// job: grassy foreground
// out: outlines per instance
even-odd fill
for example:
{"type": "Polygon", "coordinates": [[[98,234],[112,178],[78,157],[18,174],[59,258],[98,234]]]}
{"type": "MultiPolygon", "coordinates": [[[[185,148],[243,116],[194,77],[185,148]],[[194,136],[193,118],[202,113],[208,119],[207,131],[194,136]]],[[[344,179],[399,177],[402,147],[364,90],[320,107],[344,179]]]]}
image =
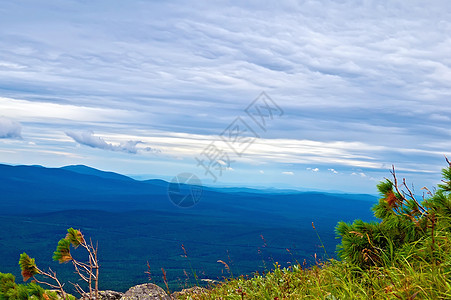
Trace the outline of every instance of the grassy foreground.
{"type": "Polygon", "coordinates": [[[274,270],[264,275],[257,274],[251,279],[240,278],[228,280],[207,290],[203,293],[179,296],[179,299],[321,299],[451,299],[451,270],[448,265],[436,265],[418,262],[410,263],[407,257],[390,267],[375,267],[365,270],[342,261],[332,260],[304,270],[299,264],[288,268],[280,268],[277,264],[274,270]]]}
{"type": "Polygon", "coordinates": [[[392,171],[393,180],[386,179],[377,186],[381,195],[379,202],[372,209],[379,222],[364,222],[358,219],[352,223],[339,222],[336,228],[337,235],[341,238],[341,244],[337,247],[340,261],[331,259],[307,269],[298,264],[287,268],[282,268],[276,263],[272,271],[264,275],[256,274],[250,279],[241,278],[229,279],[198,294],[190,294],[177,296],[182,299],[370,299],[451,299],[451,162],[447,159],[448,167],[443,170],[443,180],[433,192],[424,187],[418,192],[403,179],[397,178],[394,167],[392,171]]]}

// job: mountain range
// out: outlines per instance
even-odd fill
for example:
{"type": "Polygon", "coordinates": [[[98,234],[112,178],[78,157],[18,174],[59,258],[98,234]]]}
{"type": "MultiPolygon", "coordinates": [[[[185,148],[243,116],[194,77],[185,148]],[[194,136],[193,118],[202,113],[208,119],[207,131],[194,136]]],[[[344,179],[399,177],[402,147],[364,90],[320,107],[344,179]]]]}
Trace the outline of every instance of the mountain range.
{"type": "MultiPolygon", "coordinates": [[[[338,221],[350,222],[355,219],[372,220],[371,206],[378,200],[373,195],[312,192],[302,192],[290,190],[203,187],[202,196],[197,204],[189,209],[178,207],[171,202],[167,192],[171,184],[162,180],[151,180],[139,181],[117,173],[102,171],[81,165],[52,168],[37,166],[13,166],[0,164],[0,231],[0,272],[11,272],[19,276],[17,263],[19,254],[25,251],[45,266],[50,266],[61,274],[70,278],[73,272],[51,261],[51,254],[68,227],[80,228],[86,235],[99,242],[103,279],[101,287],[122,290],[146,280],[146,261],[155,270],[166,269],[173,288],[189,280],[194,280],[193,276],[186,278],[187,260],[181,248],[182,243],[189,253],[190,261],[199,277],[207,279],[218,279],[227,274],[218,260],[227,261],[235,274],[245,274],[270,268],[275,261],[286,264],[305,260],[312,262],[315,253],[324,258],[333,257],[337,241],[335,237],[334,228],[338,221]],[[313,221],[316,229],[311,228],[313,221]]],[[[161,283],[161,272],[155,272],[154,282],[161,283]]]]}

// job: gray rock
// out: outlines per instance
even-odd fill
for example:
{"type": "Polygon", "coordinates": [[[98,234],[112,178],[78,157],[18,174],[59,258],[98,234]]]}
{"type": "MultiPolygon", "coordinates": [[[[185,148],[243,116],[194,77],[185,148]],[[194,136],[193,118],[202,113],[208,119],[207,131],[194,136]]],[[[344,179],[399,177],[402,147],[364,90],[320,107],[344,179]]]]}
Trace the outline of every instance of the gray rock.
{"type": "Polygon", "coordinates": [[[131,288],[122,296],[121,300],[172,300],[172,298],[160,287],[156,285],[151,283],[146,283],[148,284],[143,284],[135,286],[131,288]]]}
{"type": "Polygon", "coordinates": [[[204,288],[196,286],[190,288],[184,289],[178,292],[174,292],[172,295],[173,297],[177,299],[180,296],[197,295],[204,294],[208,291],[204,288]]]}
{"type": "MultiPolygon", "coordinates": [[[[102,300],[119,300],[124,295],[123,293],[109,290],[105,290],[107,291],[99,291],[99,299],[102,300]]],[[[85,295],[79,300],[87,300],[89,299],[89,295],[85,295]]]]}

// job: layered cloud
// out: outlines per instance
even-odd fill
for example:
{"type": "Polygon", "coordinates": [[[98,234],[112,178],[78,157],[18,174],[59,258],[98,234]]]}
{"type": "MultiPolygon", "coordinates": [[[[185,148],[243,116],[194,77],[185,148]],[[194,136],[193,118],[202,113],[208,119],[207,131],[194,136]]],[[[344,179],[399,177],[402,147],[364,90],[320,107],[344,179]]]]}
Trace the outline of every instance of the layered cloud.
{"type": "MultiPolygon", "coordinates": [[[[226,3],[193,1],[188,5],[180,1],[150,2],[131,0],[122,5],[103,0],[94,2],[58,2],[35,1],[24,5],[10,0],[0,3],[0,96],[0,114],[12,120],[20,120],[31,139],[41,147],[49,146],[54,151],[70,151],[64,132],[79,144],[110,151],[108,155],[93,150],[85,155],[105,159],[118,153],[156,152],[155,147],[163,150],[162,164],[171,164],[195,156],[237,117],[242,117],[260,137],[239,160],[241,168],[234,167],[236,178],[248,179],[241,171],[256,165],[277,165],[277,175],[286,170],[295,170],[293,180],[303,173],[286,164],[302,165],[301,169],[311,176],[333,176],[337,178],[347,172],[362,173],[356,169],[386,170],[393,163],[410,172],[439,174],[444,154],[451,156],[451,108],[448,104],[451,97],[451,7],[444,1],[421,2],[391,1],[280,1],[274,2],[230,1],[226,3]],[[265,133],[246,116],[245,109],[264,90],[285,112],[283,118],[271,120],[265,133]],[[102,138],[88,131],[102,132],[102,138]]],[[[5,138],[20,137],[20,127],[2,122],[0,126],[3,145],[14,142],[5,138]]],[[[272,170],[264,168],[266,177],[272,170]]],[[[9,148],[3,151],[23,151],[9,148]]],[[[134,155],[137,160],[146,155],[134,155]]],[[[356,179],[371,177],[351,176],[356,179]]],[[[112,159],[111,164],[121,163],[112,159]]]]}
{"type": "Polygon", "coordinates": [[[15,121],[8,118],[2,117],[0,115],[0,139],[13,138],[17,138],[21,139],[22,138],[21,133],[22,127],[20,123],[15,121]]]}

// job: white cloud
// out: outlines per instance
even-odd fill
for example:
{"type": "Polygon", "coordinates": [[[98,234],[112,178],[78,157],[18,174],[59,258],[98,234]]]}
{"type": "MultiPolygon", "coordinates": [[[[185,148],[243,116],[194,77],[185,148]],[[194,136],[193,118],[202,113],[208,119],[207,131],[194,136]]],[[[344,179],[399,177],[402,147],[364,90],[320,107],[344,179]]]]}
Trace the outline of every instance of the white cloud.
{"type": "Polygon", "coordinates": [[[53,124],[62,124],[66,123],[79,124],[90,122],[104,123],[113,122],[122,122],[125,120],[134,121],[142,119],[150,116],[137,111],[129,111],[125,109],[113,109],[106,107],[90,107],[81,105],[52,103],[43,101],[33,101],[18,99],[0,97],[0,111],[8,113],[8,117],[15,118],[28,122],[36,122],[47,123],[49,126],[53,124]]]}
{"type": "Polygon", "coordinates": [[[354,172],[350,174],[354,176],[367,177],[367,176],[365,173],[361,172],[354,172]]]}
{"type": "Polygon", "coordinates": [[[327,170],[335,174],[338,174],[338,171],[334,170],[336,169],[330,168],[327,170]]]}
{"type": "Polygon", "coordinates": [[[451,118],[449,116],[442,114],[436,113],[432,113],[434,114],[429,115],[429,117],[431,120],[438,121],[443,121],[447,122],[451,121],[451,118]]]}
{"type": "Polygon", "coordinates": [[[259,170],[260,175],[261,174],[263,174],[266,173],[262,170],[259,170]]]}
{"type": "Polygon", "coordinates": [[[287,175],[293,176],[294,174],[294,172],[288,171],[284,171],[286,172],[282,172],[282,174],[287,175]]]}
{"type": "Polygon", "coordinates": [[[233,171],[235,170],[229,165],[234,161],[227,161],[227,162],[221,159],[218,159],[215,161],[221,165],[221,169],[222,168],[226,170],[233,171]]]}
{"type": "MultiPolygon", "coordinates": [[[[227,144],[220,140],[214,135],[203,135],[178,132],[148,131],[135,130],[131,129],[127,134],[117,134],[111,133],[107,135],[110,143],[120,144],[127,140],[136,141],[141,141],[146,144],[154,146],[152,153],[158,153],[163,151],[164,155],[184,159],[192,159],[201,153],[214,141],[218,149],[225,151],[233,163],[237,162],[254,165],[269,164],[300,164],[307,165],[313,162],[318,165],[307,169],[313,172],[319,172],[321,167],[328,169],[331,164],[339,166],[364,169],[387,170],[394,160],[390,160],[386,157],[402,154],[442,157],[442,152],[435,150],[419,150],[402,148],[375,146],[368,143],[336,141],[326,142],[307,140],[281,139],[268,139],[260,138],[246,150],[240,158],[234,154],[227,144]]],[[[398,170],[415,170],[419,172],[430,172],[431,166],[426,162],[405,163],[398,166],[398,170]]],[[[226,165],[227,161],[220,161],[219,164],[226,165]]]]}
{"type": "Polygon", "coordinates": [[[21,130],[22,128],[21,124],[15,121],[5,117],[0,117],[0,139],[13,138],[17,138],[21,139],[22,138],[21,134],[21,130]]]}
{"type": "MultiPolygon", "coordinates": [[[[85,145],[93,148],[97,148],[107,150],[136,154],[138,151],[137,145],[144,143],[141,141],[134,141],[130,140],[116,145],[111,143],[106,142],[102,137],[95,136],[93,132],[72,132],[68,131],[70,132],[66,132],[66,135],[72,138],[76,142],[82,145],[85,145]]],[[[152,148],[148,147],[143,150],[148,151],[152,151],[152,148]]]]}
{"type": "Polygon", "coordinates": [[[161,153],[161,150],[159,149],[154,148],[150,147],[144,147],[146,148],[142,149],[143,151],[155,153],[161,153]]]}

